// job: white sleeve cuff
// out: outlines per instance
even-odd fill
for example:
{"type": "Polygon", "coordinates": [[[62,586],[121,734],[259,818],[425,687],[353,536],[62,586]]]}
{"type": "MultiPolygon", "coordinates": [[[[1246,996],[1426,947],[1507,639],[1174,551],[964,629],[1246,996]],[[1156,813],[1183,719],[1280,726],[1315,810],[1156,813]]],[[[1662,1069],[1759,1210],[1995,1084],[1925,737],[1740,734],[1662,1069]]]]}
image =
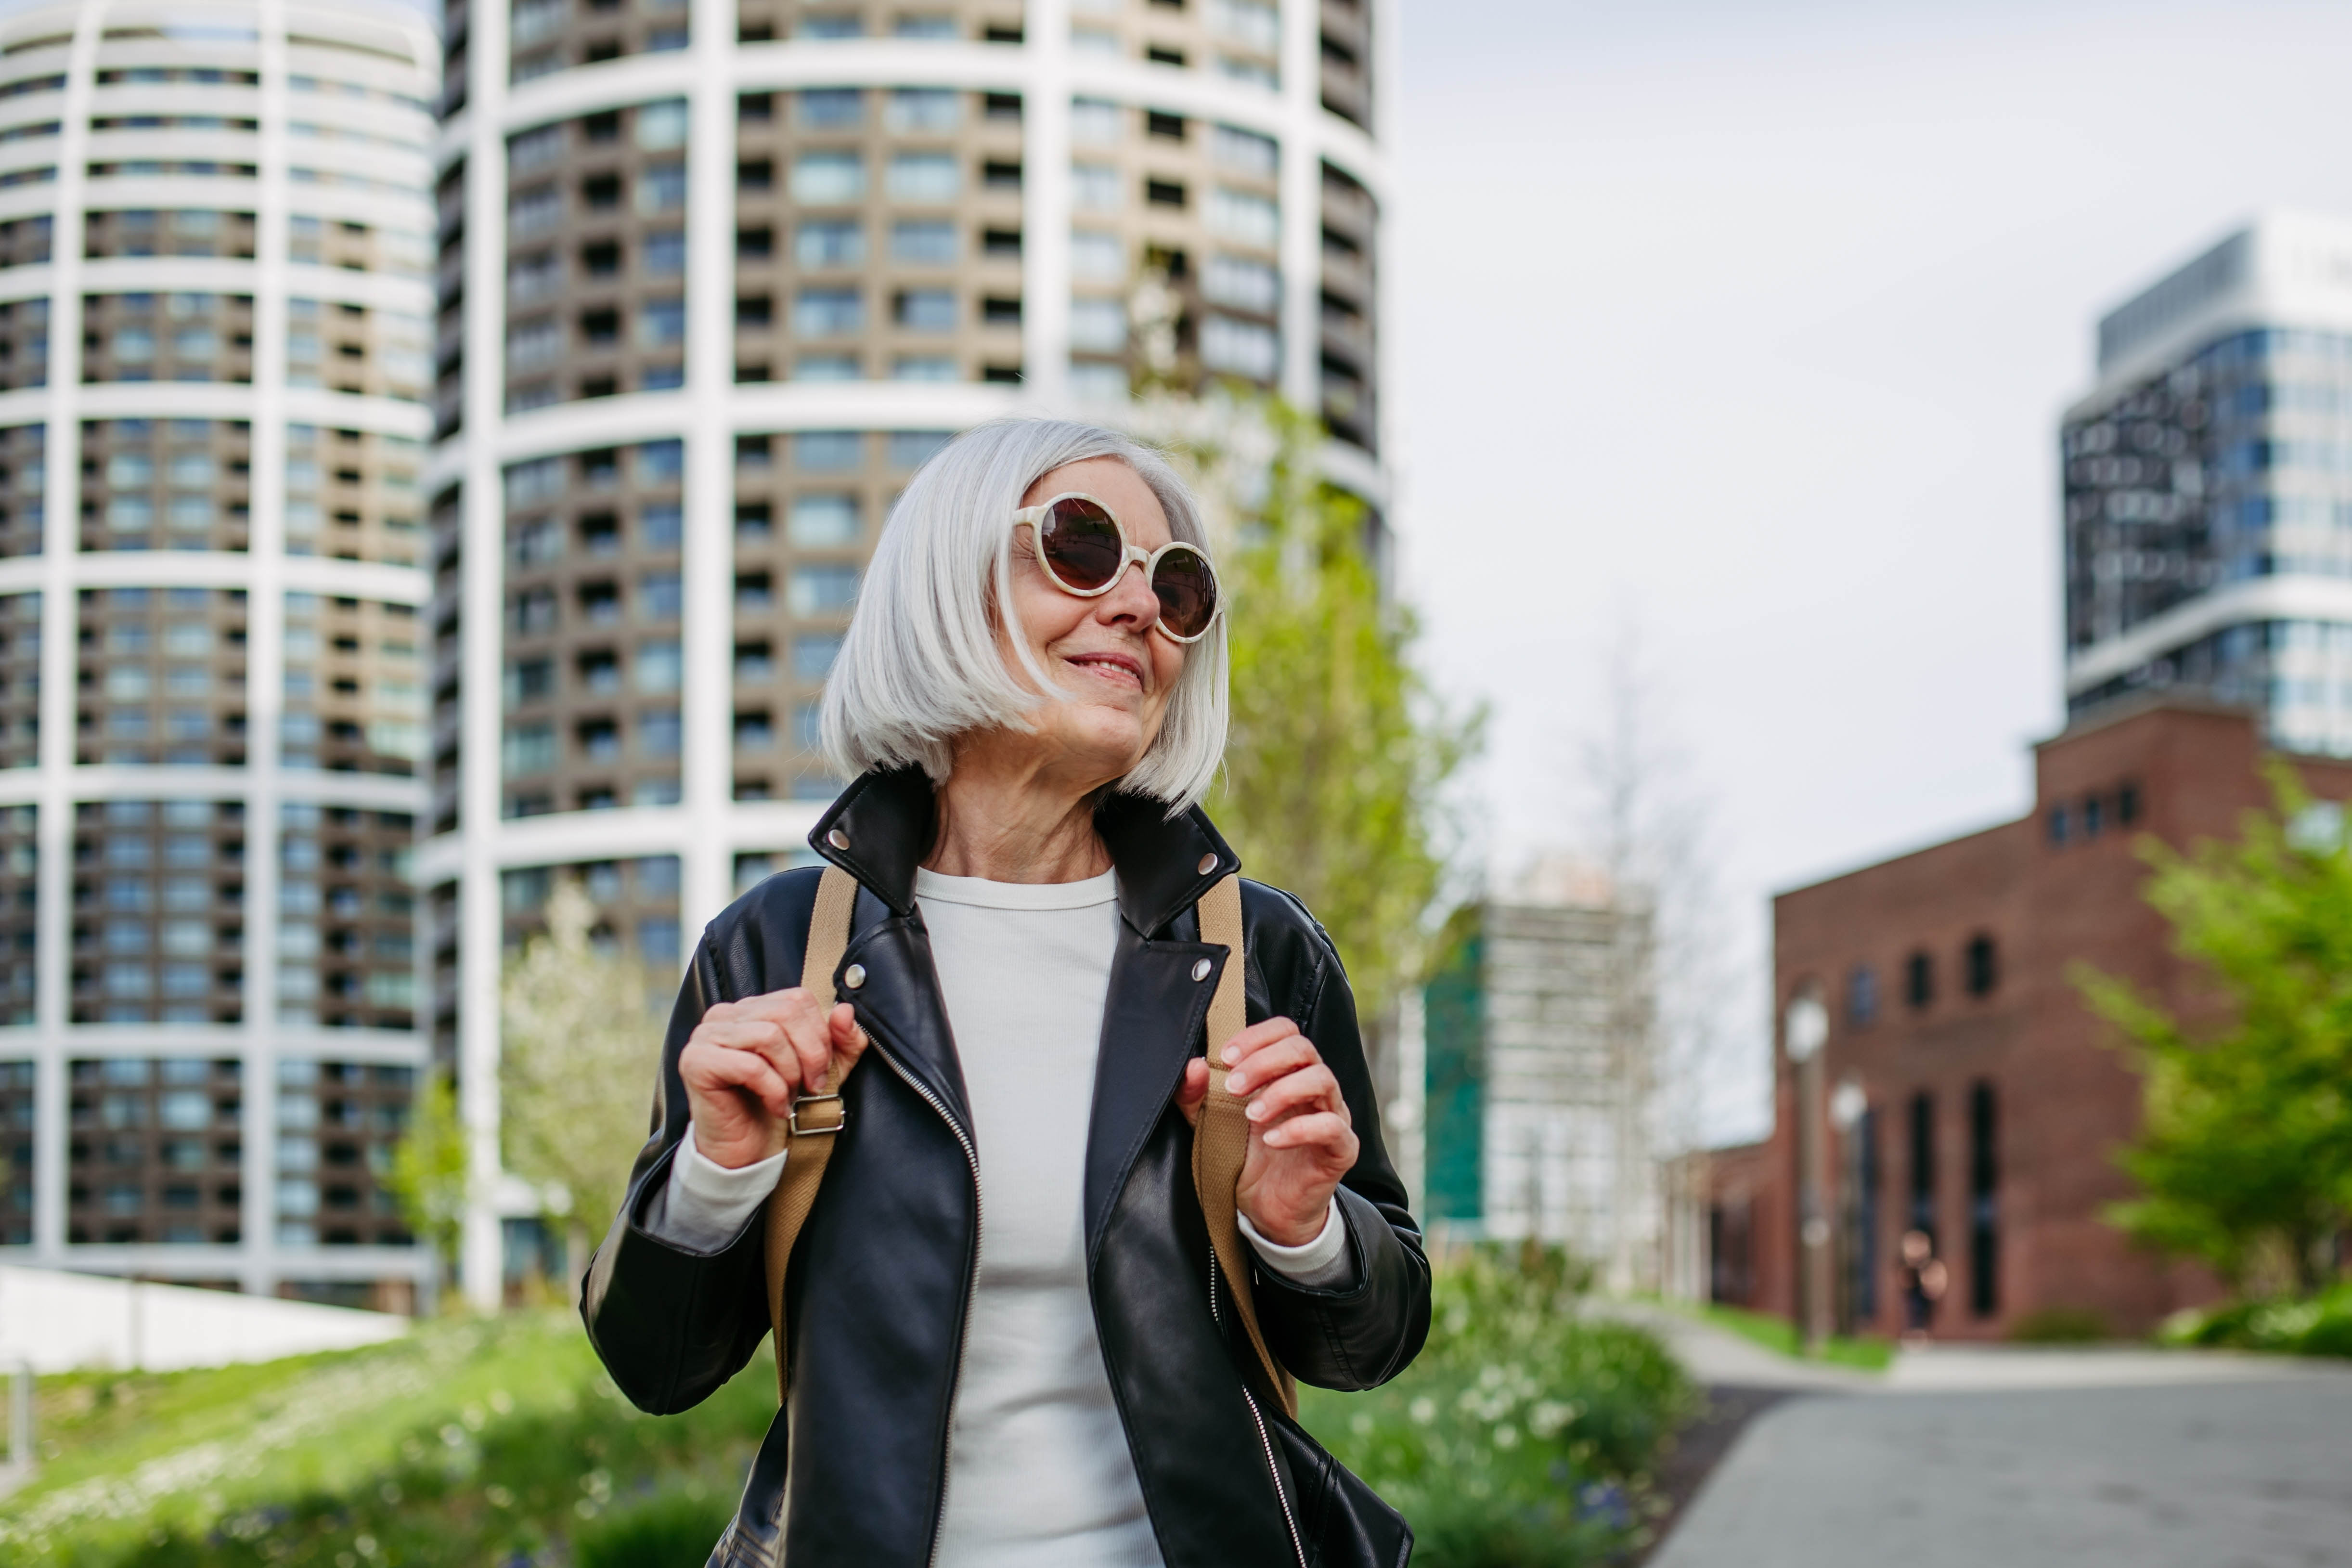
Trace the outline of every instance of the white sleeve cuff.
{"type": "Polygon", "coordinates": [[[667,1183],[648,1207],[644,1228],[663,1240],[696,1252],[716,1252],[731,1244],[776,1184],[785,1156],[781,1152],[736,1170],[720,1166],[699,1152],[691,1126],[674,1156],[667,1183]]]}
{"type": "Polygon", "coordinates": [[[1273,1243],[1260,1233],[1245,1215],[1237,1215],[1239,1230],[1262,1261],[1270,1268],[1297,1285],[1315,1289],[1340,1289],[1353,1283],[1353,1261],[1349,1249],[1346,1223],[1340,1215],[1335,1193],[1329,1202],[1321,1231],[1310,1241],[1292,1247],[1273,1243]]]}

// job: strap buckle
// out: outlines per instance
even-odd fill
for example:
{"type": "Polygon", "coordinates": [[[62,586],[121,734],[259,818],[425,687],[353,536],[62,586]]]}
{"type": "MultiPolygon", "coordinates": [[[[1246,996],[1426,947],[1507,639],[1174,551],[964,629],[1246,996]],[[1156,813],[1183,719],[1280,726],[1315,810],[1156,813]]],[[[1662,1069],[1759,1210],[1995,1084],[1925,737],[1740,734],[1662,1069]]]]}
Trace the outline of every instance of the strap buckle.
{"type": "Polygon", "coordinates": [[[800,1118],[804,1106],[826,1102],[840,1103],[841,1096],[837,1093],[797,1095],[789,1111],[787,1128],[794,1137],[838,1133],[846,1120],[845,1106],[829,1125],[804,1126],[800,1118]]]}

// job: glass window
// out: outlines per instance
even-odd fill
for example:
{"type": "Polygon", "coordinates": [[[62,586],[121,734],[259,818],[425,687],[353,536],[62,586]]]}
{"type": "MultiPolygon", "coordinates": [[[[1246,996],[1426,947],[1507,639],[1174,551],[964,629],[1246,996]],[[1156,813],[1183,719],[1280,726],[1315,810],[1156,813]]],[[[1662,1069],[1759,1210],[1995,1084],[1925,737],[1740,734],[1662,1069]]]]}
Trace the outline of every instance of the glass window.
{"type": "Polygon", "coordinates": [[[826,493],[799,496],[793,503],[788,517],[787,536],[795,546],[817,548],[854,544],[859,532],[859,508],[856,495],[826,493]]]}
{"type": "Polygon", "coordinates": [[[1279,346],[1275,331],[1267,326],[1210,313],[1203,321],[1200,338],[1202,363],[1210,369],[1226,371],[1260,380],[1271,380],[1279,369],[1279,346]]]}
{"type": "Polygon", "coordinates": [[[1272,248],[1279,243],[1279,213],[1276,202],[1265,195],[1220,185],[1212,191],[1206,216],[1210,231],[1242,243],[1272,248]]]}
{"type": "Polygon", "coordinates": [[[888,163],[886,187],[888,195],[897,199],[929,203],[952,201],[960,187],[960,170],[955,155],[942,153],[911,153],[895,154],[888,163]]]}
{"type": "Polygon", "coordinates": [[[893,318],[897,325],[909,331],[929,332],[952,331],[956,323],[956,300],[951,289],[903,289],[894,297],[893,318]]]}
{"type": "Polygon", "coordinates": [[[794,232],[793,253],[796,263],[804,268],[845,267],[861,264],[866,257],[863,226],[853,219],[804,220],[794,232]]]}
{"type": "Polygon", "coordinates": [[[854,334],[863,329],[863,295],[856,288],[830,287],[806,287],[797,291],[793,307],[793,331],[799,338],[816,338],[854,334]]]}
{"type": "Polygon", "coordinates": [[[1127,265],[1124,241],[1114,232],[1080,229],[1072,232],[1071,258],[1073,276],[1089,281],[1121,282],[1127,279],[1127,265]]]}
{"type": "Polygon", "coordinates": [[[950,221],[911,220],[896,223],[891,231],[890,253],[893,259],[904,262],[948,264],[957,259],[956,227],[950,221]]]}
{"type": "Polygon", "coordinates": [[[836,613],[849,609],[855,605],[860,574],[857,567],[850,565],[811,565],[796,568],[791,575],[787,594],[788,607],[794,616],[810,616],[836,613]]]}
{"type": "Polygon", "coordinates": [[[888,461],[894,469],[909,470],[919,467],[945,446],[952,437],[953,432],[944,431],[903,430],[891,432],[888,438],[888,461]]]}
{"type": "Polygon", "coordinates": [[[1086,98],[1073,99],[1071,109],[1071,136],[1074,143],[1080,145],[1112,145],[1120,140],[1124,126],[1124,110],[1120,105],[1111,100],[1086,98]]]}
{"type": "Polygon", "coordinates": [[[944,132],[955,130],[960,119],[961,93],[948,89],[898,89],[889,95],[886,110],[886,123],[891,130],[902,132],[944,132]]]}
{"type": "MultiPolygon", "coordinates": [[[[805,89],[796,94],[799,124],[811,128],[840,128],[856,126],[863,121],[864,95],[862,89],[852,88],[805,89]]],[[[803,22],[803,37],[818,36],[809,32],[809,23],[803,22]]]]}
{"type": "Polygon", "coordinates": [[[828,676],[844,640],[839,633],[809,633],[795,636],[793,642],[792,670],[795,679],[806,681],[821,681],[828,676]]]}
{"type": "Polygon", "coordinates": [[[688,128],[688,106],[683,99],[662,100],[643,105],[636,111],[635,127],[636,144],[645,150],[666,150],[685,145],[688,128]]]}
{"type": "Polygon", "coordinates": [[[1070,321],[1070,340],[1072,347],[1083,351],[1110,353],[1123,352],[1127,344],[1128,324],[1125,301],[1119,299],[1084,298],[1072,300],[1070,321]]]}
{"type": "Polygon", "coordinates": [[[1278,145],[1273,138],[1221,123],[1213,130],[1211,145],[1212,160],[1223,166],[1250,174],[1273,176],[1278,166],[1278,145]]]}
{"type": "Polygon", "coordinates": [[[791,194],[795,201],[813,204],[831,204],[855,201],[864,197],[866,187],[865,165],[860,153],[843,151],[803,152],[795,159],[791,176],[791,194]]]}
{"type": "Polygon", "coordinates": [[[1202,273],[1202,295],[1209,302],[1272,314],[1278,309],[1279,285],[1277,270],[1267,262],[1220,254],[1211,256],[1202,273]]]}
{"type": "Polygon", "coordinates": [[[806,431],[793,437],[794,460],[802,470],[824,472],[855,470],[863,463],[863,434],[856,431],[806,431]]]}
{"type": "Polygon", "coordinates": [[[1116,165],[1079,162],[1072,163],[1072,201],[1076,209],[1091,211],[1113,211],[1120,206],[1124,183],[1116,165]]]}

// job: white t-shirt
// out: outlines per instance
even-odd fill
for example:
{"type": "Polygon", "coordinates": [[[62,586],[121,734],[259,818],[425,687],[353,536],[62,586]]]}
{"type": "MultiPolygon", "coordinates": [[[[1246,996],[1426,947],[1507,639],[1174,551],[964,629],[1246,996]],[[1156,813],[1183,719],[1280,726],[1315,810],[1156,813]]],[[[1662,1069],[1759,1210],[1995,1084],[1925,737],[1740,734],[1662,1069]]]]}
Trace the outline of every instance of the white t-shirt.
{"type": "MultiPolygon", "coordinates": [[[[1083,1231],[1084,1165],[1095,1072],[1118,921],[1114,873],[1068,884],[1010,884],[919,871],[916,889],[968,1093],[982,1194],[980,1263],[953,1411],[949,1479],[939,1562],[942,1568],[1159,1568],[1161,1562],[1103,1362],[1087,1286],[1083,1231]]],[[[706,1252],[730,1243],[774,1184],[782,1156],[731,1172],[701,1156],[689,1133],[648,1219],[656,1235],[706,1252]]],[[[1267,1265],[1301,1282],[1328,1289],[1353,1274],[1335,1203],[1320,1236],[1299,1248],[1275,1247],[1242,1218],[1244,1232],[1267,1265]]]]}

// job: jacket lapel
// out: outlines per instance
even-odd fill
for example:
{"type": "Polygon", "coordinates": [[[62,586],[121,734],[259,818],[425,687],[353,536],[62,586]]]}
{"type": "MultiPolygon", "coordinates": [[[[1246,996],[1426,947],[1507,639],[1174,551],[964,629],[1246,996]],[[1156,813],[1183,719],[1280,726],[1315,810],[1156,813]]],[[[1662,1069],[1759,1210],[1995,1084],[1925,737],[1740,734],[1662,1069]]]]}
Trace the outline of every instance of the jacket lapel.
{"type": "Polygon", "coordinates": [[[1224,947],[1191,942],[1147,940],[1123,921],[1113,962],[1098,1055],[1086,1159],[1086,1243],[1091,1262],[1111,1210],[1147,1138],[1163,1113],[1169,1112],[1185,1066],[1202,1037],[1207,1008],[1224,959],[1224,947]],[[1204,958],[1210,963],[1204,978],[1195,979],[1192,970],[1204,958]]]}
{"type": "Polygon", "coordinates": [[[960,1060],[943,1006],[928,937],[919,917],[893,915],[868,892],[860,896],[858,927],[835,976],[836,994],[854,1004],[860,1022],[896,1065],[920,1082],[948,1110],[967,1139],[972,1138],[972,1121],[960,1060]],[[842,976],[852,963],[866,969],[864,984],[854,989],[842,984],[842,976]]]}

